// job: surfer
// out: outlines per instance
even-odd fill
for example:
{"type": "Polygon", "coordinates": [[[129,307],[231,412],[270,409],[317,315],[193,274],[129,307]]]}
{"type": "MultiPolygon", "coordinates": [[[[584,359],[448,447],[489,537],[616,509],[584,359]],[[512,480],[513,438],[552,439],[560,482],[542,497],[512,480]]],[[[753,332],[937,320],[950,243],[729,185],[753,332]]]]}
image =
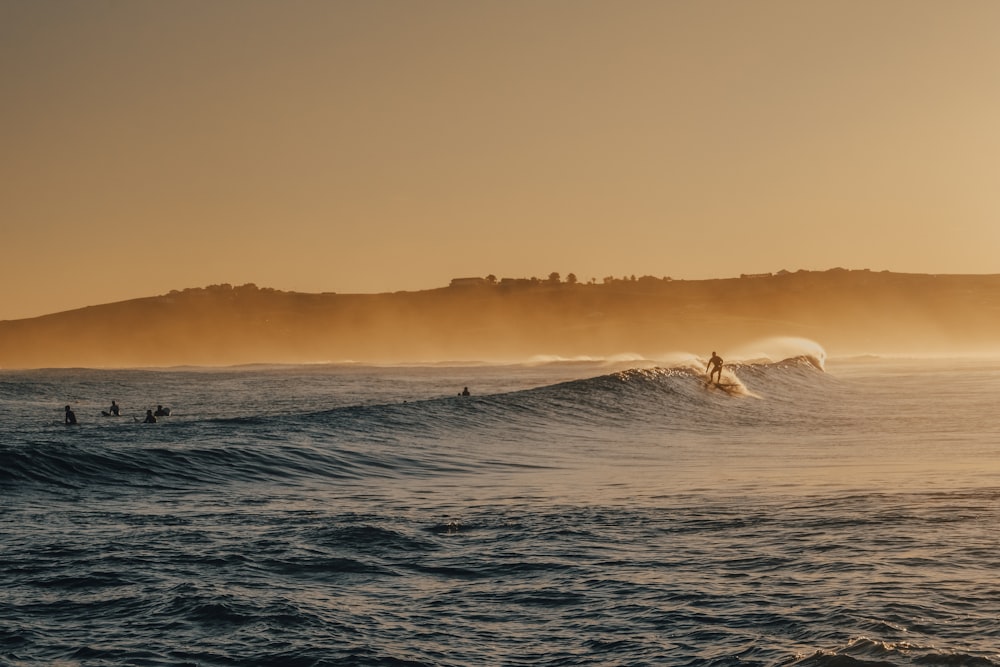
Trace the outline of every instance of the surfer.
{"type": "Polygon", "coordinates": [[[721,375],[723,364],[723,359],[717,355],[714,350],[706,368],[707,372],[711,369],[708,376],[710,383],[713,376],[717,376],[716,382],[721,382],[721,375]]]}
{"type": "Polygon", "coordinates": [[[157,409],[154,415],[158,417],[163,416],[170,416],[170,408],[165,408],[161,405],[158,405],[157,409]]]}
{"type": "Polygon", "coordinates": [[[77,425],[77,419],[74,413],[69,405],[65,405],[65,425],[77,425]]]}
{"type": "Polygon", "coordinates": [[[157,420],[153,413],[152,409],[147,409],[146,416],[143,423],[157,423],[157,420]]]}
{"type": "Polygon", "coordinates": [[[470,396],[470,393],[468,387],[466,386],[460,394],[462,396],[470,396]]]}
{"type": "Polygon", "coordinates": [[[120,416],[120,408],[114,399],[111,404],[111,405],[108,411],[108,416],[120,416]]]}

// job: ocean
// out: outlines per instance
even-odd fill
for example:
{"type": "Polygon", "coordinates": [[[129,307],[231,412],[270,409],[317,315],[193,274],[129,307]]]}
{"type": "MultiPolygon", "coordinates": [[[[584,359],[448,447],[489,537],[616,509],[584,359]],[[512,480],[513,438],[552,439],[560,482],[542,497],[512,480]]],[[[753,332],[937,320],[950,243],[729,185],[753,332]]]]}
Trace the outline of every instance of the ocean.
{"type": "Polygon", "coordinates": [[[539,359],[517,364],[463,363],[385,367],[344,363],[224,368],[0,370],[0,665],[397,666],[533,665],[1000,666],[1000,359],[830,357],[808,340],[788,354],[728,355],[723,388],[703,383],[705,358],[586,360],[539,359]],[[159,404],[173,411],[153,425],[137,421],[159,404]],[[122,407],[122,417],[101,417],[114,398],[122,407]],[[78,426],[62,424],[66,404],[76,412],[78,426]]]}

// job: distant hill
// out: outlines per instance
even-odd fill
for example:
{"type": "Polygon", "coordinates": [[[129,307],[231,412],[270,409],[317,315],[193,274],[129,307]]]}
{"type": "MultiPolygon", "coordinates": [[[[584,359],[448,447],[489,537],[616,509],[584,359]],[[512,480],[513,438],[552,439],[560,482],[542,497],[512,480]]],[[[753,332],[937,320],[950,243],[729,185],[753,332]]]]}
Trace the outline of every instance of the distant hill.
{"type": "Polygon", "coordinates": [[[0,368],[115,367],[356,361],[360,362],[513,361],[540,355],[601,357],[629,353],[655,358],[668,353],[722,351],[773,335],[812,338],[833,354],[993,351],[1000,349],[1000,275],[975,276],[906,274],[836,269],[828,271],[771,274],[728,279],[690,281],[648,278],[585,285],[536,280],[494,281],[463,279],[441,289],[380,294],[310,294],[226,285],[172,292],[166,295],[95,306],[28,319],[0,322],[0,368]]]}

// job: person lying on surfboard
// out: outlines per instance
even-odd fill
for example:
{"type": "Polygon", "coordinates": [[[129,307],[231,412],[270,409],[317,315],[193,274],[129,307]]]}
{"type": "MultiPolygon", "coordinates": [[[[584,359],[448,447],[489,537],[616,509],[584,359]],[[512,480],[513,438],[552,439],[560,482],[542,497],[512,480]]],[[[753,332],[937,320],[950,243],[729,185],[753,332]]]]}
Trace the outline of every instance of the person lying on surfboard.
{"type": "Polygon", "coordinates": [[[706,368],[707,371],[711,369],[708,376],[710,383],[713,376],[717,376],[716,382],[721,382],[721,375],[723,363],[723,359],[717,355],[714,350],[706,368]]]}

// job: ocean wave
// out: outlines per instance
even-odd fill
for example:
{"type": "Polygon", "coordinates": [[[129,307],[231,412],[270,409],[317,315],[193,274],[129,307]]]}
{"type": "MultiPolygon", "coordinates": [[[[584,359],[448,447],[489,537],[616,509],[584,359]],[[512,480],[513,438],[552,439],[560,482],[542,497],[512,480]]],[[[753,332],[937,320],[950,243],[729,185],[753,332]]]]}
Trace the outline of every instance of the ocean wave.
{"type": "Polygon", "coordinates": [[[775,410],[793,402],[802,406],[809,396],[822,403],[829,380],[812,358],[801,356],[775,362],[740,362],[725,366],[722,387],[706,383],[703,370],[695,364],[671,367],[635,368],[527,389],[469,397],[464,396],[226,417],[173,416],[152,427],[122,419],[67,428],[56,424],[19,443],[0,445],[0,484],[36,483],[69,490],[92,484],[176,487],[262,480],[297,482],[304,479],[344,480],[466,472],[501,467],[547,466],[545,459],[483,452],[455,452],[467,441],[528,446],[546,441],[546,433],[588,439],[635,421],[677,430],[718,430],[759,420],[773,422],[788,418],[775,410]]]}
{"type": "Polygon", "coordinates": [[[923,665],[929,667],[997,667],[1000,663],[1000,655],[996,654],[991,655],[953,651],[946,652],[932,646],[924,646],[916,642],[901,641],[897,642],[884,641],[864,636],[853,638],[844,648],[832,651],[820,651],[786,664],[790,667],[894,667],[905,665],[923,665]]]}

